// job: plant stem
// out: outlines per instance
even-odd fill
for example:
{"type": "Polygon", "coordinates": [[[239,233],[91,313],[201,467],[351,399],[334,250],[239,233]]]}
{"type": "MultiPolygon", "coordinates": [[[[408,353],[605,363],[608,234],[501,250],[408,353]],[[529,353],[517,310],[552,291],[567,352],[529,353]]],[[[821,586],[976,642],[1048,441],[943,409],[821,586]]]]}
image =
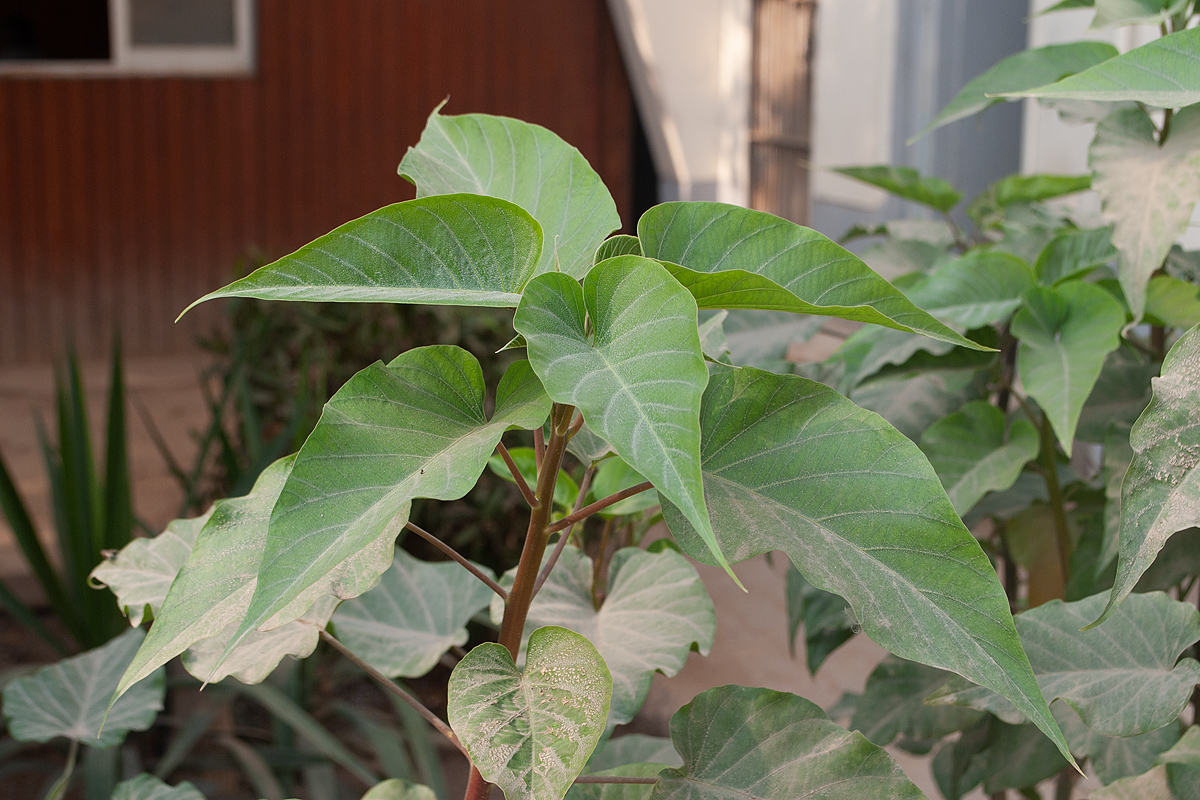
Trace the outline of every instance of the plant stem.
{"type": "Polygon", "coordinates": [[[590,776],[580,776],[575,779],[573,783],[580,784],[643,784],[648,785],[658,783],[658,778],[646,777],[601,776],[588,775],[590,776]]]}
{"type": "Polygon", "coordinates": [[[544,460],[546,447],[543,429],[539,428],[534,431],[535,464],[539,471],[544,460]]]}
{"type": "Polygon", "coordinates": [[[1064,500],[1058,480],[1055,456],[1055,436],[1047,414],[1043,411],[1041,427],[1041,456],[1048,496],[1054,520],[1057,545],[1064,588],[1069,580],[1069,565],[1072,547],[1065,511],[1064,500]]]}
{"type": "Polygon", "coordinates": [[[1055,785],[1055,800],[1071,800],[1072,793],[1077,774],[1074,769],[1067,767],[1058,774],[1055,785]]]}
{"type": "Polygon", "coordinates": [[[531,507],[537,504],[537,500],[507,449],[502,443],[497,443],[497,451],[505,462],[522,494],[527,502],[531,507]]]}
{"type": "Polygon", "coordinates": [[[997,393],[996,405],[1003,414],[1008,412],[1015,370],[1018,343],[1009,330],[1009,326],[1005,325],[1001,332],[1000,338],[1001,356],[1001,368],[1000,387],[997,393]]]}
{"type": "Polygon", "coordinates": [[[1150,346],[1154,359],[1160,362],[1164,360],[1166,351],[1165,336],[1165,330],[1164,326],[1158,325],[1152,325],[1150,329],[1150,346]]]}
{"type": "Polygon", "coordinates": [[[601,583],[606,577],[604,573],[605,556],[614,522],[614,518],[610,518],[605,521],[598,550],[593,565],[592,588],[592,600],[594,609],[598,611],[606,592],[601,589],[601,583]]]}
{"type": "Polygon", "coordinates": [[[547,533],[553,533],[568,527],[581,520],[622,500],[650,489],[654,488],[652,482],[646,481],[599,500],[582,509],[560,520],[547,528],[547,533]]]}
{"type": "Polygon", "coordinates": [[[1172,120],[1173,118],[1173,109],[1167,108],[1164,113],[1163,122],[1159,137],[1158,146],[1161,148],[1166,142],[1170,134],[1172,120]]]}
{"type": "Polygon", "coordinates": [[[408,704],[437,730],[441,733],[464,755],[470,757],[452,729],[434,713],[403,688],[363,660],[326,630],[320,630],[321,638],[374,679],[384,688],[408,704]]]}
{"type": "Polygon", "coordinates": [[[942,216],[947,223],[951,230],[954,241],[956,245],[965,252],[970,247],[970,243],[966,239],[960,228],[954,220],[949,212],[942,212],[942,216]]]}
{"type": "MultiPolygon", "coordinates": [[[[573,525],[562,532],[554,550],[539,574],[533,590],[534,597],[545,583],[569,540],[573,531],[573,525]]],[[[588,467],[579,486],[577,498],[571,513],[578,512],[589,489],[596,470],[595,465],[588,467]]]]}
{"type": "Polygon", "coordinates": [[[435,536],[411,522],[406,522],[406,528],[415,533],[465,568],[473,575],[484,583],[503,599],[507,599],[508,594],[503,588],[481,570],[447,544],[435,536]]]}

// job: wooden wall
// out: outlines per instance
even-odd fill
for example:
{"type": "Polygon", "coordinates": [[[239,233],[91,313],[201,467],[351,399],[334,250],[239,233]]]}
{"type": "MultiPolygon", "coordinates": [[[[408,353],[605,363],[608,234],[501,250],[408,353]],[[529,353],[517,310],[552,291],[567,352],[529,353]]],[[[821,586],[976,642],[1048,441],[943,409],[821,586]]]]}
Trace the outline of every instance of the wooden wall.
{"type": "Polygon", "coordinates": [[[395,173],[406,148],[417,141],[427,115],[442,98],[451,97],[443,113],[487,112],[510,115],[547,126],[581,150],[610,186],[627,225],[632,196],[633,100],[603,0],[258,0],[258,72],[240,78],[0,78],[0,362],[38,361],[57,355],[69,330],[85,355],[105,352],[112,327],[119,323],[128,353],[171,353],[187,347],[219,317],[219,309],[202,309],[175,325],[173,320],[186,303],[226,281],[236,261],[252,251],[276,258],[343,222],[386,204],[413,197],[412,187],[395,173]]]}

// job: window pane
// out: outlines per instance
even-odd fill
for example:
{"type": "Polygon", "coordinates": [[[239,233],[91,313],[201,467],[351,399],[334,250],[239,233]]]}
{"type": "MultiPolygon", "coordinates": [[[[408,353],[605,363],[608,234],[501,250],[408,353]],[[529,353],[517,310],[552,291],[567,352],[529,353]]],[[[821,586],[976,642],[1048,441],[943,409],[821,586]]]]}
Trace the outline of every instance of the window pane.
{"type": "Polygon", "coordinates": [[[45,59],[68,60],[109,59],[109,37],[107,0],[0,0],[0,59],[8,60],[45,59]]]}
{"type": "Polygon", "coordinates": [[[131,13],[131,38],[133,46],[146,45],[234,45],[234,0],[129,0],[131,13]]]}

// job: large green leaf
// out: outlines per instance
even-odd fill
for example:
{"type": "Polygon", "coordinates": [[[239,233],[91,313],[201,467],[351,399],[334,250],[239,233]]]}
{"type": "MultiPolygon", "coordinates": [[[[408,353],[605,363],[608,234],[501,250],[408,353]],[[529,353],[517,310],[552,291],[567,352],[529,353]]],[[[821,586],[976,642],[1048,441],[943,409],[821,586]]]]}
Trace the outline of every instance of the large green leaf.
{"type": "Polygon", "coordinates": [[[513,327],[527,339],[530,362],[554,401],[578,407],[590,428],[612,445],[625,461],[680,507],[720,560],[703,499],[699,461],[700,435],[698,418],[701,398],[708,376],[698,339],[696,303],[662,266],[644,257],[628,255],[609,259],[594,267],[581,286],[566,274],[547,274],[531,281],[517,310],[513,327]]]}
{"type": "Polygon", "coordinates": [[[1096,286],[1076,281],[1054,288],[1035,287],[1026,295],[1024,307],[1013,317],[1011,332],[1020,342],[1017,360],[1018,375],[1027,394],[1035,400],[1046,414],[1066,453],[1070,456],[1080,413],[1099,376],[1106,356],[1120,345],[1119,335],[1127,317],[1120,305],[1110,294],[1096,286]]]}
{"type": "Polygon", "coordinates": [[[1035,268],[1041,283],[1045,285],[1054,285],[1075,276],[1088,272],[1117,258],[1118,253],[1112,242],[1112,233],[1110,227],[1079,230],[1075,229],[1065,231],[1054,237],[1038,256],[1035,268]]]}
{"type": "Polygon", "coordinates": [[[1005,177],[994,183],[990,188],[996,203],[1003,207],[1018,203],[1028,203],[1037,202],[1085,190],[1091,186],[1091,175],[1065,175],[1043,174],[1024,175],[1014,174],[1005,177]]]}
{"type": "Polygon", "coordinates": [[[998,408],[984,401],[975,401],[930,426],[921,437],[921,448],[934,468],[958,514],[963,516],[988,492],[1005,490],[1012,486],[1026,463],[1036,458],[1040,448],[1038,432],[1025,418],[1016,418],[1006,432],[1005,416],[998,408]]]}
{"type": "Polygon", "coordinates": [[[503,200],[470,193],[421,198],[391,205],[343,225],[293,253],[199,299],[191,305],[222,297],[252,297],[271,300],[378,302],[511,307],[517,304],[522,289],[537,267],[542,241],[541,227],[523,209],[503,200]]]}
{"type": "Polygon", "coordinates": [[[735,797],[745,800],[776,800],[854,798],[864,800],[914,800],[924,797],[887,753],[856,732],[848,732],[829,720],[821,709],[805,699],[784,692],[725,685],[700,694],[676,713],[671,722],[671,738],[684,760],[683,768],[664,770],[651,796],[655,800],[724,800],[735,797]]]}
{"type": "Polygon", "coordinates": [[[540,224],[544,238],[535,274],[558,270],[581,278],[592,265],[593,255],[606,236],[621,226],[615,203],[600,178],[578,151],[544,127],[509,118],[477,114],[446,116],[439,114],[440,106],[431,113],[418,145],[408,150],[398,169],[400,175],[416,184],[418,197],[466,192],[497,197],[522,207],[540,224]]]}
{"type": "Polygon", "coordinates": [[[936,740],[972,726],[983,718],[983,714],[973,709],[949,709],[944,706],[930,706],[923,703],[926,697],[945,683],[948,673],[910,661],[888,657],[876,667],[868,678],[864,691],[857,702],[851,723],[852,728],[861,732],[872,742],[880,746],[889,745],[898,735],[912,741],[936,740]]]}
{"type": "MultiPolygon", "coordinates": [[[[1160,148],[1153,122],[1145,111],[1135,108],[1114,112],[1100,123],[1089,151],[1089,162],[1094,172],[1093,187],[1101,197],[1103,217],[1113,225],[1112,242],[1120,252],[1118,275],[1122,288],[1136,319],[1140,319],[1144,309],[1146,286],[1152,274],[1161,267],[1175,240],[1184,232],[1200,194],[1200,108],[1186,108],[1175,115],[1169,137],[1160,148]]],[[[1200,27],[1187,32],[1200,38],[1200,27]]],[[[1197,78],[1200,82],[1200,61],[1198,57],[1197,78]]]]}
{"type": "MultiPolygon", "coordinates": [[[[377,363],[357,373],[328,402],[317,425],[297,455],[295,465],[272,512],[254,595],[232,645],[254,629],[287,623],[307,610],[306,597],[331,593],[343,599],[356,596],[375,582],[362,586],[360,576],[344,574],[344,564],[357,553],[395,538],[388,525],[403,525],[412,499],[420,497],[447,500],[460,498],[474,486],[503,433],[512,428],[537,429],[549,413],[550,401],[527,361],[517,361],[506,371],[497,388],[496,409],[489,421],[484,412],[484,378],[477,360],[463,349],[451,346],[432,346],[404,352],[386,366],[377,363]]],[[[390,549],[373,579],[392,562],[390,549]]]]}
{"type": "Polygon", "coordinates": [[[700,308],[761,309],[840,317],[922,334],[932,338],[975,349],[983,349],[931,317],[864,264],[860,259],[819,233],[766,213],[712,202],[674,202],[657,206],[644,213],[637,226],[645,255],[665,262],[665,266],[695,297],[700,308]]]}
{"type": "Polygon", "coordinates": [[[588,764],[588,773],[595,773],[639,763],[653,763],[676,767],[681,766],[683,762],[669,738],[639,734],[628,734],[608,739],[594,754],[588,764]]]}
{"type": "Polygon", "coordinates": [[[121,743],[129,731],[144,730],[150,727],[162,708],[165,691],[165,675],[163,670],[154,670],[109,708],[109,702],[123,672],[146,635],[138,628],[129,630],[100,647],[42,668],[32,675],[12,680],[3,689],[3,711],[9,735],[18,741],[45,742],[57,737],[73,739],[94,748],[108,748],[121,743]]]}
{"type": "Polygon", "coordinates": [[[1130,439],[1135,455],[1122,484],[1119,557],[1117,573],[1109,602],[1098,621],[1103,621],[1132,589],[1171,535],[1186,528],[1200,525],[1200,398],[1200,325],[1185,333],[1172,348],[1163,363],[1162,376],[1153,380],[1154,397],[1134,426],[1130,439]]]}
{"type": "Polygon", "coordinates": [[[948,182],[939,178],[920,175],[918,171],[910,167],[879,165],[875,166],[836,168],[834,172],[859,180],[901,197],[927,206],[942,212],[949,212],[963,196],[948,182]]]}
{"type": "Polygon", "coordinates": [[[1125,434],[1149,403],[1151,396],[1151,380],[1159,374],[1159,365],[1145,353],[1130,345],[1125,344],[1106,357],[1099,377],[1081,412],[1076,433],[1077,438],[1095,443],[1106,442],[1113,427],[1124,428],[1125,434]]]}
{"type": "Polygon", "coordinates": [[[452,647],[466,645],[468,634],[465,625],[474,615],[487,606],[494,593],[476,577],[455,562],[431,563],[414,558],[402,550],[396,550],[394,563],[384,574],[378,586],[359,597],[344,603],[335,612],[332,621],[338,639],[376,669],[390,677],[420,677],[434,667],[442,655],[452,647]]]}
{"type": "Polygon", "coordinates": [[[1160,765],[1141,775],[1122,779],[1093,792],[1089,800],[1180,800],[1170,788],[1167,778],[1167,767],[1160,765]]]}
{"type": "MultiPolygon", "coordinates": [[[[799,377],[780,376],[747,368],[714,368],[701,415],[705,492],[720,546],[735,563],[769,550],[783,550],[812,584],[846,598],[869,637],[896,655],[958,673],[995,688],[1025,710],[1066,751],[1019,642],[1001,586],[984,553],[957,516],[936,475],[916,446],[884,422],[826,387],[799,377]]],[[[664,501],[664,518],[685,552],[701,560],[712,560],[678,510],[664,501]]]]}
{"type": "Polygon", "coordinates": [[[477,646],[456,666],[449,679],[447,712],[450,724],[485,779],[500,786],[509,800],[560,800],[583,769],[604,732],[613,682],[603,659],[586,638],[562,627],[543,627],[530,636],[524,672],[518,671],[507,649],[493,642],[477,646]]]}
{"type": "Polygon", "coordinates": [[[1159,275],[1152,278],[1147,286],[1147,292],[1145,312],[1148,317],[1165,326],[1186,330],[1200,323],[1200,286],[1168,275],[1159,275]]]}
{"type": "Polygon", "coordinates": [[[1093,66],[1117,55],[1117,49],[1108,43],[1083,41],[1026,50],[1004,59],[966,84],[949,104],[918,134],[918,138],[941,126],[972,115],[1003,99],[994,95],[1038,87],[1093,66]]]}
{"type": "Polygon", "coordinates": [[[117,784],[110,800],[205,800],[204,796],[192,783],[185,781],[175,786],[170,786],[149,773],[141,773],[135,777],[117,784]]]}
{"type": "Polygon", "coordinates": [[[1169,25],[1172,16],[1184,10],[1189,4],[1191,0],[1094,0],[1096,13],[1092,23],[1093,28],[1111,27],[1138,24],[1169,25]]]}
{"type": "Polygon", "coordinates": [[[941,319],[966,328],[978,328],[1006,319],[1020,304],[1022,294],[1035,283],[1034,272],[1025,261],[1011,254],[993,250],[975,250],[959,258],[938,267],[924,279],[907,289],[906,293],[913,302],[941,319]]]}
{"type": "Polygon", "coordinates": [[[788,569],[785,588],[788,619],[788,637],[789,649],[794,655],[794,641],[801,623],[804,628],[806,661],[810,674],[815,675],[828,656],[856,634],[857,624],[843,597],[819,589],[809,583],[797,569],[788,569]]]}
{"type": "MultiPolygon", "coordinates": [[[[600,653],[612,675],[613,687],[607,729],[629,722],[641,708],[656,670],[671,678],[680,671],[693,647],[706,656],[713,643],[716,611],[696,571],[681,554],[668,549],[655,554],[636,548],[622,548],[613,555],[609,568],[609,584],[600,609],[594,607],[593,561],[576,547],[566,546],[552,572],[530,606],[526,631],[551,625],[568,628],[587,637],[600,653]]],[[[492,605],[492,619],[498,623],[503,614],[503,604],[496,599],[492,605]]],[[[516,570],[505,574],[504,585],[511,585],[516,570]]]]}
{"type": "Polygon", "coordinates": [[[1152,41],[1142,46],[1099,62],[1055,82],[1044,80],[1045,85],[1002,88],[998,86],[995,92],[1011,97],[1028,97],[1109,102],[1131,101],[1162,108],[1180,108],[1200,102],[1200,29],[1191,28],[1152,41]]]}
{"type": "Polygon", "coordinates": [[[1079,758],[1086,757],[1090,758],[1097,777],[1106,785],[1122,778],[1143,773],[1152,767],[1159,756],[1176,744],[1181,735],[1178,724],[1169,724],[1156,730],[1133,737],[1110,737],[1099,735],[1086,726],[1074,711],[1065,706],[1055,706],[1055,715],[1070,743],[1072,752],[1079,758]]]}

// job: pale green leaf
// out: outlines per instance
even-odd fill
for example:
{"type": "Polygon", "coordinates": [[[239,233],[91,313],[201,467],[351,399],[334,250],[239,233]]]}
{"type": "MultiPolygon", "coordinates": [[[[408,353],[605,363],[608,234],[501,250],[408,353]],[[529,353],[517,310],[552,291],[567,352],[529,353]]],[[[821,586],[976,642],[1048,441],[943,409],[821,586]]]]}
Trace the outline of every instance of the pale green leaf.
{"type": "Polygon", "coordinates": [[[640,243],[636,236],[625,234],[617,234],[603,241],[597,249],[594,258],[594,263],[598,263],[603,260],[622,255],[643,255],[640,243]]]}
{"type": "Polygon", "coordinates": [[[1028,203],[1037,202],[1078,192],[1091,188],[1091,175],[1064,175],[1042,174],[1025,175],[1015,174],[1004,177],[990,187],[997,204],[1003,207],[1017,203],[1028,203]]]}
{"type": "Polygon", "coordinates": [[[848,605],[842,597],[819,589],[807,582],[799,570],[788,569],[785,587],[788,619],[788,633],[789,651],[794,654],[794,641],[801,623],[804,627],[806,661],[810,674],[815,675],[826,658],[835,650],[855,635],[858,626],[848,605]]]}
{"type": "Polygon", "coordinates": [[[700,694],[676,713],[671,722],[671,738],[684,760],[683,768],[664,770],[651,796],[655,800],[724,800],[735,797],[745,800],[794,800],[798,798],[852,798],[859,800],[915,800],[924,797],[887,753],[856,732],[848,732],[829,720],[820,708],[803,698],[777,691],[725,685],[700,694]]]}
{"type": "Polygon", "coordinates": [[[1040,449],[1038,433],[1027,419],[1016,418],[1006,432],[1005,416],[999,409],[985,401],[975,401],[930,426],[921,437],[921,448],[934,468],[958,514],[963,516],[988,492],[1006,490],[1013,485],[1026,463],[1036,458],[1040,449]]]}
{"type": "Polygon", "coordinates": [[[1020,342],[1017,359],[1018,376],[1027,394],[1035,400],[1047,416],[1065,452],[1070,455],[1077,425],[1083,406],[1098,378],[1106,356],[1120,345],[1119,333],[1125,322],[1125,314],[1119,303],[1104,290],[1093,285],[1076,281],[1054,288],[1036,287],[1026,295],[1024,307],[1012,318],[1011,332],[1020,342]]]}
{"type": "Polygon", "coordinates": [[[826,322],[822,317],[801,315],[787,312],[741,309],[729,311],[723,325],[730,360],[735,364],[755,367],[777,372],[789,373],[794,365],[786,361],[787,352],[791,343],[808,341],[826,322]]]}
{"type": "MultiPolygon", "coordinates": [[[[1136,320],[1142,318],[1146,286],[1152,274],[1161,267],[1176,239],[1184,232],[1200,194],[1200,108],[1188,108],[1174,115],[1169,138],[1160,148],[1154,125],[1147,113],[1139,109],[1116,111],[1100,123],[1089,151],[1089,162],[1094,172],[1093,187],[1101,198],[1103,217],[1113,225],[1112,242],[1120,252],[1118,278],[1136,320]]],[[[1200,38],[1200,27],[1187,32],[1200,38]]],[[[1196,74],[1200,83],[1200,60],[1198,56],[1196,74]]]]}
{"type": "MultiPolygon", "coordinates": [[[[654,784],[631,784],[611,783],[605,784],[581,783],[573,785],[566,795],[566,800],[648,800],[654,788],[654,784]]],[[[663,770],[673,765],[655,763],[632,763],[598,772],[588,773],[596,776],[654,778],[663,770]]],[[[674,759],[674,765],[678,766],[679,758],[669,740],[665,740],[674,759]]]]}
{"type": "MultiPolygon", "coordinates": [[[[644,482],[645,478],[622,460],[618,455],[604,460],[598,467],[589,493],[588,502],[593,502],[644,482]]],[[[622,500],[598,512],[601,517],[613,517],[640,513],[659,505],[658,495],[653,491],[646,491],[622,500]]]]}
{"type": "Polygon", "coordinates": [[[584,424],[581,428],[568,443],[567,447],[568,451],[586,465],[600,461],[616,453],[609,443],[594,433],[584,424]]]}
{"type": "Polygon", "coordinates": [[[100,647],[45,667],[30,675],[12,680],[3,689],[3,712],[9,736],[18,741],[46,742],[57,737],[73,739],[94,748],[109,748],[121,743],[128,732],[145,730],[151,726],[162,708],[165,691],[165,675],[162,669],[152,671],[109,708],[109,702],[121,676],[145,637],[142,630],[134,627],[100,647]]]}
{"type": "Polygon", "coordinates": [[[919,441],[921,434],[937,420],[951,413],[966,403],[987,396],[985,381],[978,378],[975,370],[910,375],[902,374],[883,376],[860,385],[851,392],[850,399],[857,405],[877,413],[909,439],[919,441]]]}
{"type": "Polygon", "coordinates": [[[1036,282],[1033,271],[1024,260],[1005,252],[979,249],[938,267],[925,278],[905,291],[912,301],[938,318],[965,328],[977,328],[1003,320],[1019,307],[1022,295],[1036,282]]]}
{"type": "Polygon", "coordinates": [[[1180,280],[1168,275],[1160,275],[1152,278],[1147,286],[1146,304],[1145,311],[1147,317],[1166,326],[1185,330],[1200,324],[1200,286],[1180,280]]]}
{"type": "Polygon", "coordinates": [[[331,620],[338,639],[372,666],[389,677],[418,677],[426,674],[451,647],[467,644],[466,623],[489,603],[494,592],[456,562],[428,563],[415,558],[398,548],[392,566],[384,573],[378,586],[359,597],[341,604],[331,620]]]}
{"type": "Polygon", "coordinates": [[[500,786],[509,800],[561,800],[584,767],[605,730],[613,682],[602,657],[585,637],[561,627],[545,627],[534,632],[529,640],[524,672],[518,671],[507,648],[490,642],[474,648],[455,668],[449,680],[447,712],[451,726],[485,779],[500,786]]]}
{"type": "Polygon", "coordinates": [[[1035,267],[1040,282],[1045,285],[1054,285],[1070,278],[1083,274],[1117,259],[1118,253],[1112,242],[1112,232],[1109,227],[1092,229],[1064,231],[1053,238],[1039,254],[1035,267]]]}
{"type": "Polygon", "coordinates": [[[1191,0],[1094,0],[1095,14],[1091,27],[1100,28],[1142,24],[1158,25],[1170,24],[1172,16],[1184,10],[1189,4],[1191,0]]]}
{"type": "Polygon", "coordinates": [[[1141,774],[1153,767],[1158,757],[1177,743],[1180,738],[1179,725],[1173,724],[1134,737],[1107,737],[1096,733],[1086,726],[1068,706],[1055,706],[1055,716],[1063,730],[1074,754],[1080,758],[1089,757],[1097,776],[1103,784],[1109,784],[1122,778],[1141,774]]]}
{"type": "Polygon", "coordinates": [[[983,349],[933,318],[866,266],[860,259],[819,233],[766,213],[712,202],[677,202],[658,205],[644,214],[638,224],[639,237],[646,255],[664,262],[666,267],[695,297],[700,308],[751,308],[840,317],[920,334],[973,349],[983,349]]]}
{"type": "Polygon", "coordinates": [[[900,166],[878,165],[874,166],[835,168],[834,172],[847,176],[877,187],[902,198],[916,202],[942,212],[949,212],[963,196],[950,183],[940,178],[922,175],[913,168],[900,166]]]}
{"type": "Polygon", "coordinates": [[[700,434],[698,421],[700,400],[709,375],[700,349],[695,301],[660,264],[639,256],[621,256],[603,261],[589,273],[582,286],[562,273],[539,276],[529,283],[513,322],[515,329],[527,338],[530,361],[554,401],[578,407],[590,428],[610,444],[627,463],[653,483],[660,493],[678,503],[720,560],[703,500],[699,461],[700,434]]]}
{"type": "Polygon", "coordinates": [[[725,310],[720,310],[699,324],[698,331],[703,355],[708,359],[725,363],[729,363],[729,351],[723,324],[729,313],[725,310]]]}
{"type": "Polygon", "coordinates": [[[1129,427],[1114,424],[1103,441],[1104,451],[1101,471],[1105,482],[1104,533],[1100,550],[1097,560],[1097,574],[1108,567],[1119,554],[1120,533],[1121,487],[1134,454],[1129,442],[1129,427]]]}
{"type": "Polygon", "coordinates": [[[431,113],[418,145],[408,150],[398,169],[400,175],[416,184],[418,197],[466,192],[501,198],[522,207],[540,224],[544,238],[535,274],[558,270],[579,278],[586,274],[602,241],[621,225],[615,203],[600,178],[578,151],[546,128],[510,118],[478,114],[447,116],[439,114],[440,106],[431,113]]]}
{"type": "Polygon", "coordinates": [[[596,773],[636,764],[651,763],[675,767],[682,766],[683,762],[669,738],[642,734],[628,734],[608,739],[594,754],[588,764],[588,774],[596,773]]]}
{"type": "Polygon", "coordinates": [[[864,691],[858,701],[850,725],[876,745],[887,746],[899,735],[914,741],[940,739],[976,724],[984,716],[981,712],[971,709],[929,706],[924,703],[925,697],[945,683],[949,673],[910,661],[889,657],[879,664],[868,677],[864,691]]]}
{"type": "Polygon", "coordinates": [[[135,777],[117,784],[111,796],[111,800],[205,800],[205,796],[190,782],[185,781],[173,787],[147,773],[141,773],[135,777]]]}
{"type": "Polygon", "coordinates": [[[1159,365],[1145,353],[1130,345],[1124,344],[1106,357],[1099,377],[1081,412],[1076,432],[1077,439],[1098,443],[1108,441],[1112,427],[1122,427],[1127,437],[1128,430],[1151,400],[1151,380],[1159,374],[1159,365]]]}
{"type": "MultiPolygon", "coordinates": [[[[1041,722],[1040,726],[1066,750],[1019,643],[1001,586],[984,553],[954,511],[932,468],[917,447],[883,421],[823,386],[799,377],[779,376],[747,368],[714,368],[701,415],[705,492],[720,545],[734,563],[770,550],[783,550],[812,584],[846,598],[869,637],[896,655],[958,673],[996,688],[1041,722]]],[[[701,560],[711,560],[680,513],[667,502],[663,514],[673,535],[688,554],[701,560]]]]}
{"type": "Polygon", "coordinates": [[[1069,765],[1062,756],[1042,734],[1032,725],[1011,725],[993,719],[983,769],[983,789],[985,794],[992,795],[1003,792],[1008,789],[1018,789],[1031,786],[1058,773],[1069,765]]]}
{"type": "Polygon", "coordinates": [[[1171,535],[1183,529],[1200,525],[1200,413],[1200,330],[1199,326],[1188,330],[1172,348],[1163,363],[1162,376],[1153,380],[1154,397],[1134,426],[1130,439],[1135,454],[1122,485],[1119,556],[1117,573],[1110,600],[1097,622],[1103,621],[1132,589],[1171,535]]]}
{"type": "Polygon", "coordinates": [[[945,355],[954,349],[952,345],[912,334],[876,326],[865,326],[849,336],[827,362],[832,365],[840,362],[843,370],[837,384],[838,388],[844,391],[851,391],[887,366],[904,364],[917,352],[927,352],[935,356],[945,355]]]}
{"type": "Polygon", "coordinates": [[[1090,800],[1179,800],[1169,786],[1167,779],[1167,768],[1160,765],[1141,775],[1122,779],[1095,791],[1090,795],[1090,800]]]}
{"type": "Polygon", "coordinates": [[[377,784],[366,792],[359,800],[436,800],[436,796],[431,789],[423,785],[411,783],[400,779],[390,779],[377,784]]]}

